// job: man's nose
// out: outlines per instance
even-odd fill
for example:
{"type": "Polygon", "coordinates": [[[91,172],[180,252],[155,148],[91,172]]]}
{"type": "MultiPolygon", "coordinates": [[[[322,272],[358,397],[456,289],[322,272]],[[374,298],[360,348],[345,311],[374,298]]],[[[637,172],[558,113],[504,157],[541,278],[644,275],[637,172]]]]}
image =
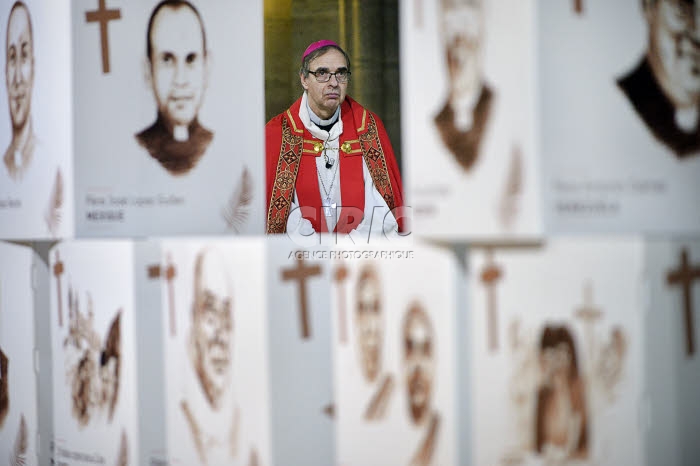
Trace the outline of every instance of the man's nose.
{"type": "Polygon", "coordinates": [[[332,73],[329,82],[332,86],[336,87],[339,86],[339,82],[337,78],[335,73],[332,73]],[[335,83],[332,82],[335,81],[335,83]]]}
{"type": "Polygon", "coordinates": [[[179,61],[175,68],[174,85],[182,85],[186,83],[188,79],[187,78],[187,64],[183,61],[179,61]]]}
{"type": "Polygon", "coordinates": [[[11,84],[15,85],[15,86],[22,82],[24,80],[23,77],[21,66],[17,65],[16,65],[12,67],[11,76],[11,84]]]}

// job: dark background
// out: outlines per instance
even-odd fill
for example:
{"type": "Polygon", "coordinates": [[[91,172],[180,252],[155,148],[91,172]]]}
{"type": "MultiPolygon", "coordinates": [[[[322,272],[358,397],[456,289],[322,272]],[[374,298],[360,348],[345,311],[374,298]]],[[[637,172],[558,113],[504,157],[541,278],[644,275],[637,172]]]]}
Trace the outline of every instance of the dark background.
{"type": "Polygon", "coordinates": [[[303,52],[311,42],[326,39],[334,40],[347,51],[352,63],[352,75],[347,94],[364,106],[378,114],[386,126],[400,166],[401,160],[398,0],[264,0],[265,78],[266,121],[287,109],[302,93],[298,75],[303,52]]]}

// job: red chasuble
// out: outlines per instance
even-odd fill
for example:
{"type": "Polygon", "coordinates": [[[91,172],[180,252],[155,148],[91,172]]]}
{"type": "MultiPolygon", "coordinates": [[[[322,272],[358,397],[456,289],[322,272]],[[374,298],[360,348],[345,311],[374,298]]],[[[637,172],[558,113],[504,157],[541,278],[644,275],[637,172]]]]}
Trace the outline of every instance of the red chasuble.
{"type": "MultiPolygon", "coordinates": [[[[316,138],[305,128],[299,116],[301,101],[300,97],[288,110],[270,120],[266,126],[266,165],[267,233],[285,233],[295,188],[303,217],[310,221],[316,232],[328,232],[323,212],[316,168],[316,158],[322,155],[323,141],[316,138]]],[[[342,206],[335,231],[347,234],[361,223],[365,202],[362,160],[366,163],[375,186],[386,202],[390,210],[403,206],[402,185],[400,175],[391,144],[383,124],[377,115],[366,109],[348,96],[341,105],[343,129],[339,142],[340,184],[342,206]]],[[[399,230],[403,232],[403,218],[397,218],[399,230]]]]}

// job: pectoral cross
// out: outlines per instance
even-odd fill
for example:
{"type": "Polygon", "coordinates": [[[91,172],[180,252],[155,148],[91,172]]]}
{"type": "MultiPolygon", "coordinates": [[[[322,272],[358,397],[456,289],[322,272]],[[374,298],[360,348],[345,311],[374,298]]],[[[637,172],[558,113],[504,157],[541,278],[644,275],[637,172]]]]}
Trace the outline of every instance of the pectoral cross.
{"type": "Polygon", "coordinates": [[[588,281],[584,287],[584,305],[574,312],[575,317],[583,320],[586,338],[586,344],[588,348],[589,358],[591,361],[594,353],[593,328],[593,323],[602,317],[602,312],[600,310],[593,306],[593,299],[592,284],[588,281]]]}
{"type": "Polygon", "coordinates": [[[324,215],[327,217],[332,217],[334,214],[336,207],[336,203],[331,203],[331,201],[330,197],[327,197],[323,206],[324,211],[324,215]]]}
{"type": "Polygon", "coordinates": [[[121,19],[121,13],[119,9],[106,10],[106,0],[99,0],[99,5],[98,10],[90,11],[85,12],[86,23],[99,22],[100,30],[101,51],[102,63],[102,70],[103,74],[107,74],[110,72],[109,49],[108,29],[107,28],[109,21],[121,19]]]}
{"type": "Polygon", "coordinates": [[[498,349],[498,322],[496,296],[495,288],[496,282],[502,277],[502,271],[497,265],[493,263],[493,251],[489,248],[487,251],[487,260],[481,274],[481,280],[487,288],[488,327],[489,343],[489,350],[494,351],[498,349]]]}
{"type": "Polygon", "coordinates": [[[338,317],[339,339],[340,343],[347,343],[347,319],[346,308],[345,289],[344,282],[348,275],[348,269],[343,264],[339,264],[336,269],[334,276],[334,278],[337,283],[338,295],[338,317]]]}
{"type": "Polygon", "coordinates": [[[667,275],[667,285],[681,285],[683,289],[684,303],[684,311],[686,334],[686,339],[687,355],[691,356],[695,353],[694,334],[693,303],[692,302],[692,289],[693,281],[700,279],[700,266],[695,267],[691,266],[687,249],[683,248],[681,252],[681,265],[679,269],[669,271],[667,275]]]}
{"type": "Polygon", "coordinates": [[[53,269],[53,273],[56,279],[57,289],[58,315],[58,319],[59,327],[62,327],[63,319],[62,301],[61,286],[61,282],[60,277],[64,272],[64,264],[60,260],[59,252],[56,249],[55,258],[55,263],[53,269]]]}
{"type": "Polygon", "coordinates": [[[298,257],[296,268],[282,269],[282,281],[296,280],[299,284],[298,302],[299,306],[301,325],[301,335],[303,339],[309,339],[311,334],[307,306],[306,280],[313,276],[321,275],[321,265],[305,266],[303,257],[298,257]]]}

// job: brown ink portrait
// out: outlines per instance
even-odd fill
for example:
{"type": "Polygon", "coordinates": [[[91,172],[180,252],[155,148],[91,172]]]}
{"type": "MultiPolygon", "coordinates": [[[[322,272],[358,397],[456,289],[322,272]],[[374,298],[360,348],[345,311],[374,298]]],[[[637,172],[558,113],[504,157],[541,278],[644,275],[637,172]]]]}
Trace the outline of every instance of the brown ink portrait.
{"type": "Polygon", "coordinates": [[[469,171],[477,161],[484,133],[490,119],[493,92],[483,79],[482,52],[484,37],[484,14],[482,0],[441,0],[439,14],[440,28],[442,32],[445,56],[448,85],[447,101],[435,117],[434,122],[444,144],[464,170],[469,171]]]}
{"type": "Polygon", "coordinates": [[[358,278],[356,291],[355,324],[356,346],[359,358],[360,369],[365,380],[369,385],[373,386],[374,392],[370,398],[364,413],[365,421],[377,421],[384,418],[395,384],[392,374],[382,374],[382,355],[384,340],[384,320],[381,284],[377,270],[370,265],[365,265],[361,270],[358,278]]]}
{"type": "Polygon", "coordinates": [[[146,35],[147,76],[153,92],[157,107],[157,119],[152,125],[135,135],[137,142],[172,175],[184,175],[193,168],[204,154],[215,135],[199,123],[198,116],[207,86],[208,76],[208,52],[204,24],[199,12],[191,3],[185,0],[164,0],[155,7],[151,14],[146,35]]]}
{"type": "Polygon", "coordinates": [[[9,146],[4,150],[3,163],[9,177],[15,181],[20,181],[30,166],[33,158],[36,141],[32,126],[31,107],[34,82],[34,43],[31,18],[27,5],[20,1],[13,4],[9,15],[6,32],[5,80],[7,91],[9,110],[12,128],[12,136],[9,146]]]}
{"type": "Polygon", "coordinates": [[[375,382],[381,370],[383,341],[384,337],[384,318],[382,309],[381,286],[376,270],[369,266],[365,266],[360,273],[357,286],[355,322],[357,343],[360,359],[360,367],[366,382],[375,382]]]}
{"type": "Polygon", "coordinates": [[[666,146],[679,158],[700,154],[700,24],[697,19],[700,12],[700,6],[696,0],[640,0],[648,27],[648,45],[645,55],[633,70],[618,79],[617,84],[627,97],[639,117],[657,140],[666,146]]]}
{"type": "Polygon", "coordinates": [[[180,401],[180,407],[188,425],[196,449],[202,464],[208,464],[212,444],[224,449],[229,457],[236,457],[239,414],[234,406],[230,411],[226,408],[230,403],[232,397],[231,386],[234,336],[233,293],[232,281],[222,257],[220,253],[214,249],[207,248],[198,253],[195,260],[194,269],[192,316],[188,345],[189,360],[196,378],[195,384],[203,397],[186,398],[180,401]],[[212,418],[218,419],[213,423],[212,418]]]}
{"type": "Polygon", "coordinates": [[[427,313],[419,302],[413,302],[406,313],[404,318],[402,330],[402,348],[404,372],[404,378],[407,392],[408,410],[412,423],[419,426],[427,425],[423,440],[413,457],[411,465],[420,466],[426,466],[430,464],[437,440],[439,417],[437,413],[433,411],[432,401],[435,367],[435,337],[433,326],[427,313]]]}
{"type": "Polygon", "coordinates": [[[572,334],[566,326],[546,326],[542,333],[539,346],[539,356],[541,379],[536,398],[535,445],[536,452],[548,458],[562,460],[587,457],[588,447],[587,409],[584,383],[579,371],[576,347],[572,334]]]}

